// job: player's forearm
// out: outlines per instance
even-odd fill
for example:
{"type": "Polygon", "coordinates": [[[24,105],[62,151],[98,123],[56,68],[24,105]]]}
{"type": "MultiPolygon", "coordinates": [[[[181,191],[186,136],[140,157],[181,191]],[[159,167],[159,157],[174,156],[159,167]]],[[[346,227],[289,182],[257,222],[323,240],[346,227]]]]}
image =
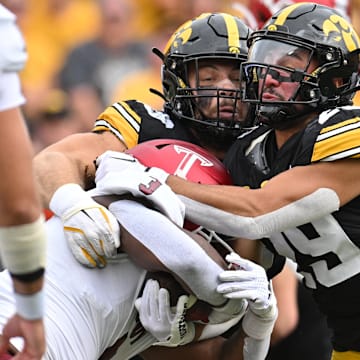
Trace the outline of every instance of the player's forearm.
{"type": "Polygon", "coordinates": [[[234,214],[240,213],[243,216],[255,216],[260,215],[263,210],[257,205],[259,204],[258,197],[255,191],[250,194],[247,189],[240,187],[233,186],[200,184],[187,181],[177,176],[170,175],[166,182],[176,194],[182,195],[200,202],[234,214]]]}
{"type": "Polygon", "coordinates": [[[122,250],[129,254],[130,258],[140,266],[151,271],[166,271],[172,273],[181,284],[192,291],[199,299],[204,300],[213,305],[222,305],[225,300],[221,294],[217,293],[216,288],[219,282],[218,275],[222,272],[225,265],[222,259],[207,242],[203,239],[197,243],[160,213],[149,209],[135,202],[125,200],[112,203],[109,207],[110,211],[115,215],[122,227],[121,233],[122,237],[121,242],[122,250]]]}
{"type": "Polygon", "coordinates": [[[271,179],[258,189],[250,189],[246,187],[231,186],[206,185],[187,182],[180,178],[175,176],[169,176],[166,183],[177,193],[203,203],[231,213],[247,217],[256,217],[270,213],[285,207],[306,197],[310,198],[311,195],[322,189],[326,189],[333,192],[338,199],[336,201],[342,204],[351,200],[357,196],[359,180],[355,175],[360,168],[359,162],[355,160],[340,160],[335,162],[314,164],[310,166],[297,166],[276,176],[271,179]]]}
{"type": "Polygon", "coordinates": [[[219,338],[223,341],[217,341],[214,345],[212,351],[216,356],[211,359],[218,360],[264,360],[268,352],[270,341],[270,337],[260,340],[256,340],[245,335],[245,333],[239,328],[229,339],[219,338]]]}
{"type": "Polygon", "coordinates": [[[44,276],[41,276],[41,277],[31,282],[26,282],[20,281],[14,277],[12,279],[15,292],[19,293],[20,294],[27,294],[27,295],[35,293],[41,290],[43,286],[44,280],[44,276]]]}
{"type": "Polygon", "coordinates": [[[95,167],[93,162],[98,155],[102,153],[103,148],[102,146],[101,135],[89,133],[75,134],[67,137],[43,150],[34,157],[34,169],[39,188],[42,203],[44,207],[48,207],[51,198],[56,190],[62,185],[69,183],[74,183],[86,188],[89,182],[93,181],[95,174],[95,167]]]}
{"type": "Polygon", "coordinates": [[[71,135],[45,149],[35,156],[34,163],[35,174],[38,181],[40,194],[43,206],[47,207],[54,192],[62,185],[69,183],[77,183],[85,189],[88,189],[94,186],[95,170],[95,166],[94,162],[96,158],[108,149],[112,149],[116,151],[125,151],[125,145],[120,141],[110,132],[106,132],[99,134],[90,132],[71,135]]]}
{"type": "Polygon", "coordinates": [[[141,354],[142,358],[145,360],[157,360],[168,359],[177,360],[190,359],[225,360],[244,360],[243,353],[243,339],[244,335],[239,332],[229,339],[224,338],[219,336],[211,339],[189,344],[187,345],[174,348],[156,347],[152,347],[141,354]]]}
{"type": "MultiPolygon", "coordinates": [[[[253,190],[232,186],[203,185],[187,182],[174,176],[169,176],[167,182],[175,192],[186,196],[179,196],[186,206],[186,216],[190,221],[226,235],[251,239],[257,239],[268,236],[273,233],[283,231],[288,228],[295,227],[338,210],[339,206],[339,198],[336,192],[330,188],[321,188],[316,184],[311,184],[299,190],[298,187],[294,187],[285,195],[281,195],[279,191],[270,191],[275,187],[270,185],[271,180],[264,188],[253,190]]],[[[280,182],[275,188],[286,188],[283,177],[279,176],[280,182]]],[[[295,169],[291,175],[295,174],[295,169]]]]}
{"type": "Polygon", "coordinates": [[[83,187],[85,186],[85,180],[83,175],[82,175],[77,162],[72,159],[68,156],[60,152],[45,151],[37,155],[34,160],[34,166],[35,174],[38,186],[38,189],[43,207],[48,208],[51,199],[55,191],[62,185],[69,183],[76,183],[83,187]]]}

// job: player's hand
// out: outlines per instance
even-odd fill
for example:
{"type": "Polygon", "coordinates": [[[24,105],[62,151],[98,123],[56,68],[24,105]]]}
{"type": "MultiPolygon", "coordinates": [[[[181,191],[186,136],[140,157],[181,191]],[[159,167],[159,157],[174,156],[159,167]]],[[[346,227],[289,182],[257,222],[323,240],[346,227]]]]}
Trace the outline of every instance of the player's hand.
{"type": "Polygon", "coordinates": [[[2,339],[0,345],[0,354],[6,353],[8,348],[10,339],[16,337],[22,337],[24,340],[24,349],[11,359],[18,360],[41,360],[46,348],[44,325],[42,320],[27,320],[17,315],[15,315],[9,319],[2,332],[2,339]]]}
{"type": "Polygon", "coordinates": [[[217,291],[226,297],[232,299],[247,299],[249,306],[249,311],[245,314],[243,324],[244,330],[248,335],[257,339],[263,339],[272,331],[277,315],[276,299],[271,288],[271,284],[268,280],[264,268],[248,260],[241,258],[238,254],[232,253],[226,256],[226,260],[238,270],[229,270],[220,274],[220,280],[223,283],[218,286],[217,291]]]}
{"type": "Polygon", "coordinates": [[[145,171],[146,167],[142,164],[134,157],[130,154],[124,152],[120,152],[108,150],[96,158],[95,162],[96,170],[96,175],[95,179],[96,183],[102,181],[109,173],[113,173],[115,172],[119,174],[131,168],[137,168],[141,170],[145,171]]]}
{"type": "Polygon", "coordinates": [[[185,213],[185,206],[178,197],[165,182],[169,174],[163,170],[155,167],[149,168],[143,165],[131,155],[125,153],[108,151],[97,158],[96,163],[97,169],[95,179],[98,195],[119,194],[124,194],[129,193],[136,197],[144,198],[151,202],[155,208],[171,219],[176,224],[181,227],[183,226],[185,213]]]}
{"type": "Polygon", "coordinates": [[[185,320],[186,312],[189,305],[189,296],[185,295],[179,296],[176,308],[172,309],[170,305],[170,296],[168,290],[164,288],[160,288],[159,283],[155,280],[149,279],[146,283],[142,296],[136,300],[135,305],[139,313],[139,317],[143,327],[155,337],[159,341],[155,345],[167,346],[171,347],[186,344],[192,341],[195,335],[195,329],[194,324],[185,320]]]}
{"type": "Polygon", "coordinates": [[[114,258],[117,254],[117,249],[120,245],[120,228],[116,218],[104,207],[97,203],[77,184],[66,184],[59,188],[55,193],[50,202],[50,209],[62,219],[65,235],[71,250],[76,259],[82,264],[90,268],[106,266],[106,258],[114,258]]]}
{"type": "Polygon", "coordinates": [[[212,310],[208,317],[208,324],[220,324],[228,321],[236,317],[240,318],[247,310],[248,304],[246,300],[241,298],[235,298],[233,299],[228,299],[224,305],[220,307],[212,307],[212,310]]]}
{"type": "Polygon", "coordinates": [[[227,270],[220,274],[219,278],[222,283],[218,286],[217,291],[229,299],[238,298],[249,300],[249,306],[256,312],[261,312],[266,310],[270,304],[271,294],[269,283],[264,268],[248,260],[241,258],[237,253],[231,253],[226,256],[226,261],[230,263],[235,270],[227,270]]]}
{"type": "Polygon", "coordinates": [[[26,47],[24,42],[23,37],[16,23],[14,15],[5,9],[1,9],[0,20],[0,33],[2,34],[0,42],[0,71],[7,72],[17,72],[23,69],[24,66],[27,59],[26,47]]]}

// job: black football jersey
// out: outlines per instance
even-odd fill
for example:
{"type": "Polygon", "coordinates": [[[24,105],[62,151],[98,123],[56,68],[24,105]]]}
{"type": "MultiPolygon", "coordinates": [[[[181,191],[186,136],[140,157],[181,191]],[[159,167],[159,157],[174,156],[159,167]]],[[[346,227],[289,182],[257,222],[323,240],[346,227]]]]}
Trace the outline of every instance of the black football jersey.
{"type": "MultiPolygon", "coordinates": [[[[327,316],[329,325],[334,331],[334,349],[341,351],[350,349],[360,351],[360,274],[360,196],[343,206],[337,211],[313,222],[275,234],[268,238],[273,252],[294,260],[298,266],[298,270],[303,276],[304,285],[311,290],[320,308],[327,316]]],[[[324,112],[308,124],[306,128],[289,139],[281,149],[277,149],[273,130],[266,126],[261,125],[242,134],[230,149],[226,157],[225,162],[236,185],[247,186],[251,188],[259,188],[266,185],[266,181],[278,174],[292,167],[324,161],[334,161],[347,158],[358,159],[360,155],[360,107],[344,107],[324,112]]]]}
{"type": "Polygon", "coordinates": [[[114,103],[112,106],[107,107],[104,112],[100,114],[94,125],[93,132],[110,131],[130,149],[139,143],[149,140],[165,138],[181,140],[196,143],[180,120],[175,119],[171,119],[169,115],[163,111],[156,111],[149,106],[141,102],[134,100],[128,100],[114,103]]]}

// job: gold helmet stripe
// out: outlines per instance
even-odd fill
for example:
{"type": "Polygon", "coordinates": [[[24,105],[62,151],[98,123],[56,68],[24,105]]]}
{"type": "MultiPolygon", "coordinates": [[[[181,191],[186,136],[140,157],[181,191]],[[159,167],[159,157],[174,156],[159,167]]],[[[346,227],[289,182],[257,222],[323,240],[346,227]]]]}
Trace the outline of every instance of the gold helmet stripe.
{"type": "Polygon", "coordinates": [[[287,18],[294,10],[300,6],[301,6],[305,3],[296,3],[284,9],[278,16],[274,23],[276,25],[283,25],[287,19],[287,18]]]}
{"type": "Polygon", "coordinates": [[[228,14],[222,13],[221,15],[223,16],[227,30],[228,35],[228,39],[229,51],[233,53],[238,53],[239,51],[240,45],[239,36],[240,38],[239,31],[236,20],[233,16],[228,14]]]}
{"type": "Polygon", "coordinates": [[[177,43],[175,43],[174,42],[176,38],[179,37],[182,39],[182,44],[186,43],[189,39],[192,33],[191,26],[193,22],[200,19],[205,18],[211,15],[211,13],[203,13],[194,19],[190,20],[187,21],[178,27],[172,35],[166,44],[164,48],[163,54],[167,54],[173,44],[173,42],[175,47],[177,46],[177,43]],[[185,30],[185,34],[183,34],[184,32],[185,30]]]}

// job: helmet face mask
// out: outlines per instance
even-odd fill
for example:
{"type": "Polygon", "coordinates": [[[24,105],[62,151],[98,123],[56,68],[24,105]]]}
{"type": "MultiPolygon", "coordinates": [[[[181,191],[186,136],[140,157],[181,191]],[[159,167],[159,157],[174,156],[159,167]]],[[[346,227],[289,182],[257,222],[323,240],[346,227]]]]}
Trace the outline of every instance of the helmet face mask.
{"type": "Polygon", "coordinates": [[[244,96],[246,101],[255,104],[259,104],[257,111],[260,120],[275,127],[282,127],[283,123],[282,118],[290,119],[297,118],[302,114],[306,114],[310,111],[314,111],[312,106],[317,106],[318,102],[318,92],[309,90],[316,88],[317,84],[316,76],[312,75],[317,68],[317,62],[312,59],[313,49],[295,45],[285,42],[281,42],[268,39],[261,39],[254,44],[249,55],[249,61],[243,64],[243,69],[246,81],[244,96]],[[277,85],[281,83],[281,87],[277,85]]]}
{"type": "Polygon", "coordinates": [[[192,121],[194,118],[197,123],[222,129],[230,129],[239,128],[241,120],[246,116],[246,108],[241,101],[240,82],[240,61],[232,59],[222,60],[207,58],[197,58],[183,63],[186,72],[187,86],[177,88],[177,94],[174,100],[176,106],[175,111],[179,108],[182,112],[181,116],[185,119],[192,121]]]}
{"type": "Polygon", "coordinates": [[[246,42],[250,32],[249,28],[239,19],[227,14],[219,13],[215,14],[203,14],[193,20],[186,23],[176,31],[165,50],[165,55],[162,73],[163,91],[167,102],[166,107],[173,115],[188,122],[195,130],[202,129],[216,128],[221,133],[226,132],[235,136],[240,132],[241,124],[247,116],[246,106],[241,102],[240,79],[241,62],[245,61],[247,57],[247,47],[246,42]]]}
{"type": "Polygon", "coordinates": [[[243,64],[244,88],[244,101],[255,104],[261,120],[276,128],[286,128],[306,117],[313,112],[318,112],[338,106],[352,104],[351,100],[359,83],[358,69],[359,59],[359,38],[348,22],[333,9],[321,5],[309,3],[302,3],[292,5],[275,14],[262,29],[253,33],[249,40],[250,45],[248,61],[243,64]],[[273,79],[273,84],[267,79],[273,79]]]}

